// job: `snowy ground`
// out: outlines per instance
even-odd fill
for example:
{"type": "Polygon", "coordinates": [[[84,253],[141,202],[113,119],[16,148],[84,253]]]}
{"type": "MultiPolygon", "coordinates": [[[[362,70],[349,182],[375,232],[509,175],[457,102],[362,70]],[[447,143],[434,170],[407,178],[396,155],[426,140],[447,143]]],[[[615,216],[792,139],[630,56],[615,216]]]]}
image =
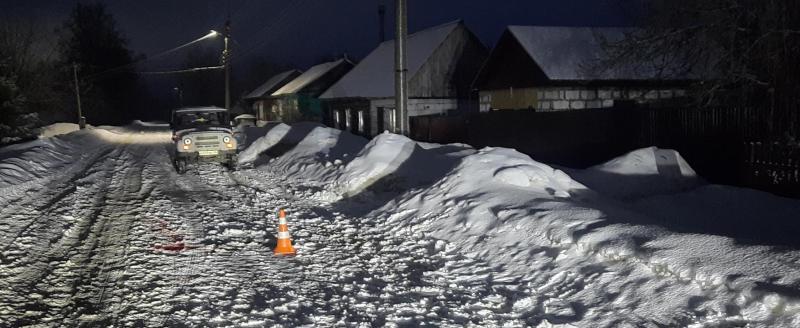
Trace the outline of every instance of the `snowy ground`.
{"type": "Polygon", "coordinates": [[[139,123],[125,128],[95,128],[0,149],[0,327],[39,324],[46,326],[267,326],[436,325],[605,327],[672,326],[717,327],[800,327],[800,255],[790,237],[768,238],[772,230],[797,231],[791,223],[800,210],[798,202],[747,190],[704,184],[675,152],[644,149],[586,171],[557,170],[506,148],[476,150],[464,145],[419,144],[387,133],[371,141],[310,124],[247,130],[250,146],[241,156],[243,169],[233,173],[209,164],[182,176],[175,173],[168,160],[169,135],[163,126],[139,123]],[[272,255],[277,208],[286,208],[298,256],[278,259],[272,255]],[[755,216],[778,226],[750,235],[743,233],[755,216]]]}

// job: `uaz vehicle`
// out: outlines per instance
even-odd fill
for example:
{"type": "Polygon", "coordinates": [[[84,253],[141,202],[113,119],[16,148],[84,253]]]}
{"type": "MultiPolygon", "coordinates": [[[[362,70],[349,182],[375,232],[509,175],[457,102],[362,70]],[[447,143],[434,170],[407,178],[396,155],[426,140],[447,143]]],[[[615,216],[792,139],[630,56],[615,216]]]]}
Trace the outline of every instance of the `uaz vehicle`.
{"type": "Polygon", "coordinates": [[[222,163],[233,170],[236,161],[237,151],[237,143],[232,131],[227,110],[219,107],[193,107],[173,110],[170,126],[173,132],[173,140],[175,144],[175,156],[173,160],[176,170],[180,173],[185,173],[188,164],[202,162],[213,162],[222,163]]]}

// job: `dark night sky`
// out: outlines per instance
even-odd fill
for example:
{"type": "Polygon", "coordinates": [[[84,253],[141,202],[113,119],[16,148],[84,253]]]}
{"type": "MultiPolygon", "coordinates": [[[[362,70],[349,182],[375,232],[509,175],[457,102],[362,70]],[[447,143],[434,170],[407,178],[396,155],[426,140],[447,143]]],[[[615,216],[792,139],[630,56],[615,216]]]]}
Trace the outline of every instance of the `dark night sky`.
{"type": "MultiPolygon", "coordinates": [[[[321,58],[346,53],[355,58],[362,58],[376,45],[378,37],[377,7],[381,2],[387,6],[387,39],[393,38],[393,0],[387,0],[204,0],[104,0],[119,25],[119,29],[129,38],[131,47],[136,53],[152,55],[205,35],[209,29],[220,29],[230,8],[233,24],[234,50],[239,60],[247,61],[259,56],[265,56],[274,61],[305,68],[313,64],[321,58]]],[[[610,26],[629,25],[631,12],[629,0],[409,0],[409,32],[461,18],[474,33],[488,46],[493,46],[506,25],[565,25],[610,26]]],[[[33,18],[42,25],[56,27],[60,25],[76,1],[60,0],[3,0],[0,4],[1,15],[33,18]]],[[[182,60],[186,55],[177,54],[156,66],[171,66],[170,60],[182,60]]]]}

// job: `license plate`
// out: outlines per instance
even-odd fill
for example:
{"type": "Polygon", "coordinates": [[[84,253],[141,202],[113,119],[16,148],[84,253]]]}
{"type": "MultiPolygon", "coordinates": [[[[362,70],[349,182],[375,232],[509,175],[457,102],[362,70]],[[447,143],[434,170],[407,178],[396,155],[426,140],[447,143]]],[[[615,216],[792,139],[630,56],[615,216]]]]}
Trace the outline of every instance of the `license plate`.
{"type": "Polygon", "coordinates": [[[218,150],[202,150],[200,151],[199,152],[199,156],[216,156],[220,153],[219,152],[218,150]]]}

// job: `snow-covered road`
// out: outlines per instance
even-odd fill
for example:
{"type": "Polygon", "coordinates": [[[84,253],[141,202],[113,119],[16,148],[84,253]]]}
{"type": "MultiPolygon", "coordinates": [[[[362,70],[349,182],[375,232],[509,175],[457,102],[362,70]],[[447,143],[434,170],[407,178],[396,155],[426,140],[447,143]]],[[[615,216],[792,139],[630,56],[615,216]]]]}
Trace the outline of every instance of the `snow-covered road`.
{"type": "Polygon", "coordinates": [[[95,147],[80,160],[45,178],[47,182],[29,187],[0,203],[0,239],[3,247],[0,260],[0,324],[14,326],[37,324],[57,326],[95,325],[148,326],[183,325],[260,326],[275,324],[298,325],[332,325],[345,322],[371,325],[432,323],[461,325],[470,322],[487,325],[516,320],[503,293],[514,294],[514,281],[508,289],[485,263],[468,259],[444,243],[422,237],[413,231],[398,235],[379,221],[348,217],[303,195],[306,191],[288,186],[282,179],[260,172],[229,172],[216,165],[205,165],[186,175],[177,175],[170,164],[165,143],[136,144],[136,135],[130,135],[125,142],[108,142],[95,147]],[[277,258],[273,254],[276,209],[286,207],[299,255],[293,258],[277,258]]]}
{"type": "MultiPolygon", "coordinates": [[[[719,186],[700,186],[690,167],[675,152],[642,149],[594,169],[564,173],[509,149],[476,149],[463,145],[418,144],[402,136],[382,134],[371,141],[314,124],[280,125],[252,130],[257,140],[243,153],[242,169],[231,173],[219,165],[203,165],[180,176],[169,164],[170,135],[166,128],[139,123],[125,128],[101,127],[0,149],[0,327],[9,326],[311,326],[498,326],[527,327],[795,327],[800,321],[800,251],[755,244],[717,234],[690,234],[668,230],[647,212],[660,208],[667,220],[710,218],[731,202],[719,195],[734,195],[739,211],[770,207],[775,225],[790,235],[795,227],[787,222],[800,208],[796,201],[719,186]],[[273,256],[278,209],[285,207],[298,256],[285,258],[273,256]],[[657,161],[662,153],[678,161],[668,177],[659,173],[657,161]],[[621,168],[635,167],[638,184],[625,183],[621,168]],[[632,194],[659,187],[658,196],[628,201],[632,194]],[[700,190],[704,200],[717,200],[720,205],[690,205],[700,190]],[[603,187],[590,189],[572,178],[603,187]],[[694,217],[673,213],[702,212],[694,217]]],[[[752,222],[752,217],[741,215],[740,222],[752,222]]]]}

